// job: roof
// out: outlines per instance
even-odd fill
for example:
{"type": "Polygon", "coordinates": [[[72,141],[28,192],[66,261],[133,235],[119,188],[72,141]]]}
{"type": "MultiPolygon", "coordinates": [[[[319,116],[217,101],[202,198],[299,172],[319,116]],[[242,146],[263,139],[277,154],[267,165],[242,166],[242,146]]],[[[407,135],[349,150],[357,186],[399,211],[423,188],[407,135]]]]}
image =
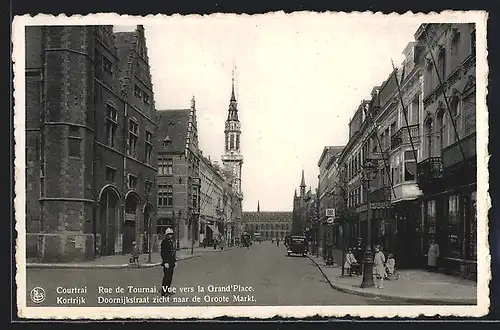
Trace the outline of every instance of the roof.
{"type": "Polygon", "coordinates": [[[242,220],[245,221],[250,222],[254,221],[271,222],[285,221],[292,222],[292,212],[284,211],[261,211],[259,212],[242,212],[242,220]]]}
{"type": "Polygon", "coordinates": [[[156,141],[157,145],[157,151],[159,154],[163,152],[168,153],[182,153],[185,151],[187,134],[188,134],[188,122],[190,111],[190,109],[181,109],[177,110],[157,110],[156,114],[157,118],[158,128],[156,141]],[[168,145],[164,145],[163,141],[167,139],[172,142],[168,145]]]}

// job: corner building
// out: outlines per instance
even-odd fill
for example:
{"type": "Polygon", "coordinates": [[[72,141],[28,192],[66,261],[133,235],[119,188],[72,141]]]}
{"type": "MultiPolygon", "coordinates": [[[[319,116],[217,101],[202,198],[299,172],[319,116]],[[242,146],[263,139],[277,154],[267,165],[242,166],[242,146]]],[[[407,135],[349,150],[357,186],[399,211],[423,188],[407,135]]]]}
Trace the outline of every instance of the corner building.
{"type": "Polygon", "coordinates": [[[143,26],[139,26],[132,32],[113,33],[113,26],[34,26],[26,28],[26,198],[27,258],[47,262],[60,262],[92,259],[99,256],[130,252],[134,240],[144,252],[151,246],[148,233],[155,222],[152,212],[156,209],[155,188],[156,160],[153,153],[153,137],[156,132],[152,86],[143,26]]]}

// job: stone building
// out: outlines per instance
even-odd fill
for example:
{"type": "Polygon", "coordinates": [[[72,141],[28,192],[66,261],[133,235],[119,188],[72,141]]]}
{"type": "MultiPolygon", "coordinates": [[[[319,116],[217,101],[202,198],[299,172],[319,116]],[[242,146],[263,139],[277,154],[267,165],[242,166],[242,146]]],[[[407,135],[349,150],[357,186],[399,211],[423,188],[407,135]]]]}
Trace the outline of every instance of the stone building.
{"type": "Polygon", "coordinates": [[[325,146],[323,151],[318,161],[319,174],[318,177],[318,189],[317,193],[318,205],[318,223],[315,227],[315,235],[317,238],[320,251],[325,251],[326,235],[325,225],[328,217],[327,213],[327,209],[335,209],[335,200],[337,192],[335,192],[337,176],[337,160],[344,147],[345,146],[325,146]]]}
{"type": "Polygon", "coordinates": [[[170,227],[174,230],[177,242],[179,248],[188,248],[199,243],[199,232],[198,217],[200,210],[200,158],[198,146],[198,138],[195,100],[193,96],[190,108],[177,110],[157,110],[158,133],[155,140],[158,160],[158,171],[157,175],[158,189],[157,197],[158,201],[158,218],[156,232],[161,238],[166,228],[170,227]]]}
{"type": "Polygon", "coordinates": [[[260,211],[260,203],[258,203],[257,210],[256,212],[242,212],[242,229],[252,235],[255,233],[260,233],[262,238],[268,240],[280,238],[282,241],[288,234],[289,236],[292,228],[292,212],[280,211],[260,211]]]}
{"type": "Polygon", "coordinates": [[[307,204],[305,199],[306,197],[306,188],[304,170],[302,170],[301,182],[299,188],[299,195],[297,195],[297,190],[294,191],[293,201],[292,222],[292,226],[291,235],[295,236],[298,235],[304,235],[306,216],[305,211],[306,213],[306,206],[307,204]]]}
{"type": "Polygon", "coordinates": [[[142,250],[148,250],[150,243],[148,233],[155,223],[153,213],[156,208],[154,179],[156,170],[156,159],[153,149],[153,139],[157,126],[153,120],[155,109],[144,29],[141,25],[131,32],[113,33],[113,26],[36,26],[26,28],[26,208],[27,258],[35,258],[43,262],[92,259],[98,256],[130,252],[133,241],[137,241],[142,250]]]}
{"type": "Polygon", "coordinates": [[[476,160],[476,53],[475,24],[422,24],[414,36],[423,49],[424,72],[423,113],[421,117],[422,131],[422,151],[417,168],[417,182],[424,195],[421,201],[421,230],[423,234],[421,246],[425,254],[429,238],[435,238],[440,247],[442,260],[441,266],[447,271],[459,273],[466,277],[475,277],[477,260],[477,223],[476,194],[477,171],[476,160]]]}

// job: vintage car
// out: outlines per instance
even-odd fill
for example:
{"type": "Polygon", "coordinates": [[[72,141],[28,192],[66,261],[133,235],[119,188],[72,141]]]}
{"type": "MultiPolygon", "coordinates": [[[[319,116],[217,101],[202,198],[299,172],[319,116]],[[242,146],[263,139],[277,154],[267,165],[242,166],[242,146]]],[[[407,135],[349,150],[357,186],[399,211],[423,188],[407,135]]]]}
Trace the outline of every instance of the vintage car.
{"type": "Polygon", "coordinates": [[[291,236],[289,241],[289,245],[287,247],[287,253],[289,257],[292,254],[298,254],[304,257],[308,250],[306,238],[305,236],[291,236]]]}

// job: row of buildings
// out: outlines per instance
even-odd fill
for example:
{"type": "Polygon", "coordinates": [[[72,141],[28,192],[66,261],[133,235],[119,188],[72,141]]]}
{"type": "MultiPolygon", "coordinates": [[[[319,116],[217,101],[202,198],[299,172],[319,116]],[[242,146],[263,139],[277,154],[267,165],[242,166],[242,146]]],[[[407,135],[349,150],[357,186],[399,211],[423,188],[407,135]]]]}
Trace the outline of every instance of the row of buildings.
{"type": "Polygon", "coordinates": [[[476,158],[476,107],[475,24],[422,24],[415,33],[415,40],[409,43],[403,52],[405,58],[401,66],[393,71],[380,85],[373,88],[370,99],[361,101],[349,123],[349,137],[345,146],[326,146],[318,162],[319,171],[317,191],[309,196],[305,191],[303,180],[300,195],[294,198],[299,221],[298,231],[308,228],[314,232],[313,238],[321,249],[328,241],[338,248],[353,246],[359,237],[366,243],[382,245],[385,251],[395,253],[398,267],[425,267],[429,241],[433,239],[439,244],[441,252],[440,265],[446,272],[460,274],[465,277],[475,277],[477,261],[476,158]],[[317,217],[308,216],[307,210],[315,204],[317,217]],[[326,222],[331,217],[335,219],[332,231],[327,230],[326,222]]]}
{"type": "Polygon", "coordinates": [[[112,26],[31,26],[26,28],[25,38],[26,118],[26,258],[48,261],[84,260],[106,255],[131,253],[133,241],[137,242],[142,252],[158,250],[159,242],[168,226],[175,231],[178,248],[187,248],[221,235],[229,240],[240,231],[242,195],[241,186],[241,169],[243,161],[240,146],[241,131],[234,89],[234,82],[225,128],[226,144],[221,166],[203,156],[198,144],[198,132],[194,96],[190,108],[178,110],[159,110],[155,108],[152,80],[144,29],[141,25],[128,32],[115,32],[112,26]]]}

